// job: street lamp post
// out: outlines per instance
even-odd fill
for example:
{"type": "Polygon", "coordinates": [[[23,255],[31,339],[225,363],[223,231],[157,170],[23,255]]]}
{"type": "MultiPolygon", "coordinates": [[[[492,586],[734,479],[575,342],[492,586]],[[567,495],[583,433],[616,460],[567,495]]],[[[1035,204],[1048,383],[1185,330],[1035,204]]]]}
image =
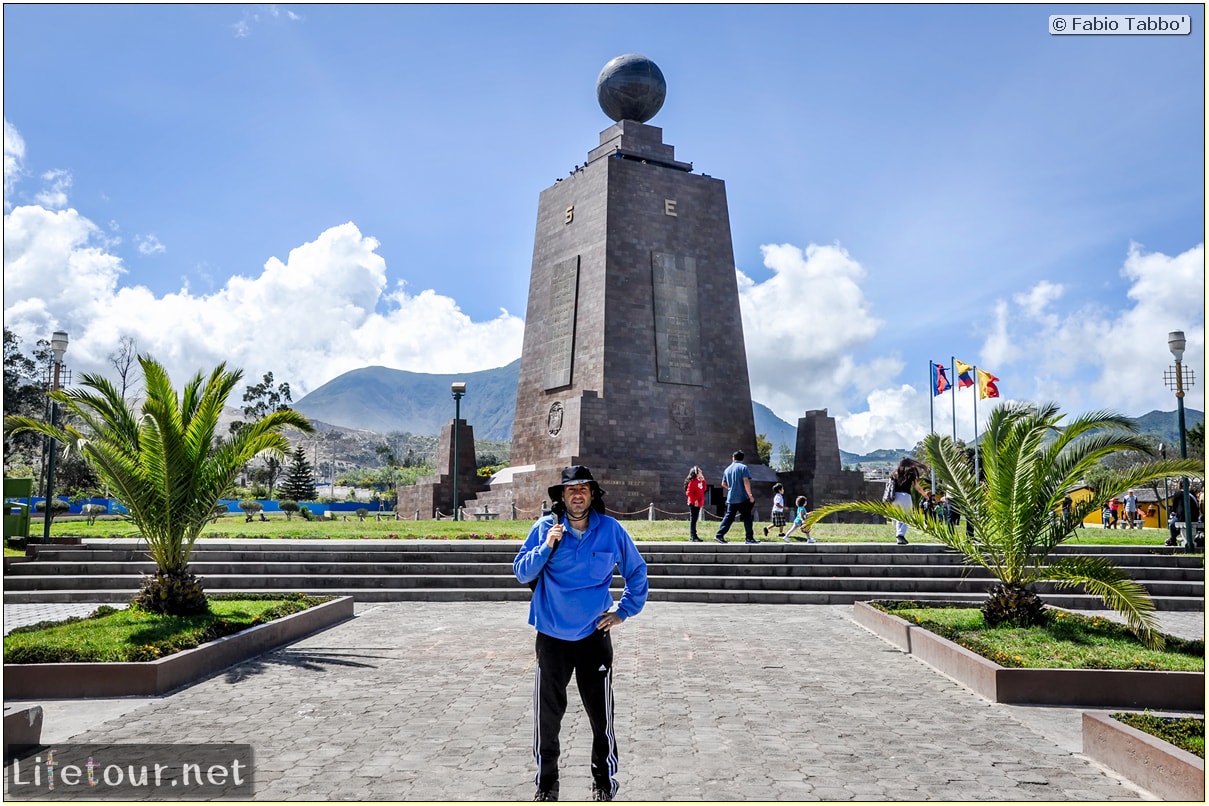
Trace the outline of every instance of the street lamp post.
{"type": "MultiPolygon", "coordinates": [[[[52,507],[57,446],[57,440],[50,438],[45,495],[45,505],[43,521],[43,544],[49,544],[52,519],[52,507]]],[[[51,340],[51,349],[53,357],[53,373],[51,387],[51,393],[59,390],[61,365],[68,345],[68,334],[64,331],[54,331],[51,340]]],[[[53,429],[57,425],[58,409],[57,401],[52,400],[50,423],[53,429]]]]}
{"type": "MultiPolygon", "coordinates": [[[[1160,513],[1162,514],[1165,507],[1167,511],[1166,516],[1160,523],[1160,527],[1165,523],[1170,522],[1170,505],[1169,503],[1170,495],[1168,483],[1168,478],[1164,475],[1164,496],[1160,513]]],[[[1158,447],[1163,461],[1166,461],[1166,444],[1160,443],[1158,447]]]]}
{"type": "Polygon", "coordinates": [[[453,479],[453,520],[460,520],[459,507],[459,486],[458,465],[459,445],[460,401],[466,390],[466,382],[452,382],[451,391],[455,404],[455,419],[453,425],[453,437],[452,441],[453,461],[452,465],[453,479]]]}
{"type": "MultiPolygon", "coordinates": [[[[1180,439],[1181,459],[1187,459],[1187,451],[1184,400],[1185,393],[1182,360],[1186,345],[1186,341],[1183,331],[1174,331],[1169,333],[1168,344],[1175,361],[1174,374],[1174,386],[1177,400],[1178,424],[1180,439]]],[[[1195,536],[1192,530],[1191,503],[1188,476],[1183,476],[1181,482],[1185,528],[1185,547],[1187,552],[1192,553],[1195,549],[1195,536]]],[[[1193,378],[1189,372],[1188,385],[1192,386],[1193,378]]]]}

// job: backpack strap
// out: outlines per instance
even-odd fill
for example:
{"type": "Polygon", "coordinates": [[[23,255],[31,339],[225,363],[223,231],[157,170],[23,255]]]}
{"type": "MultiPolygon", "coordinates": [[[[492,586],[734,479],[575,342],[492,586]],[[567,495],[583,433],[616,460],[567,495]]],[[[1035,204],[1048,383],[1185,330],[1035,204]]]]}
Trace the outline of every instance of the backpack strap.
{"type": "MultiPolygon", "coordinates": [[[[543,566],[541,574],[537,577],[527,583],[531,590],[531,591],[535,591],[538,581],[545,572],[547,566],[543,566]]],[[[550,557],[552,558],[553,554],[563,542],[561,538],[554,546],[551,551],[550,557]]],[[[550,526],[553,526],[553,520],[555,516],[551,515],[552,522],[550,526]]],[[[550,558],[547,558],[547,565],[548,563],[550,558]]]]}

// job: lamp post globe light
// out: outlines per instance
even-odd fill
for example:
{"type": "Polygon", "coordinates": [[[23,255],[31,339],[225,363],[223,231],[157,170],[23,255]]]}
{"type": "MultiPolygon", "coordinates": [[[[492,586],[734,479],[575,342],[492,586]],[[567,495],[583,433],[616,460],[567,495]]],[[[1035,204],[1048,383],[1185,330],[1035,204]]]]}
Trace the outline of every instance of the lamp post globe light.
{"type": "MultiPolygon", "coordinates": [[[[1186,347],[1186,339],[1183,331],[1171,331],[1168,336],[1168,346],[1175,360],[1174,372],[1168,377],[1168,386],[1173,381],[1177,400],[1178,422],[1180,441],[1181,459],[1187,459],[1186,427],[1185,422],[1184,399],[1185,394],[1184,385],[1185,379],[1182,364],[1183,355],[1186,347]]],[[[1183,499],[1185,550],[1191,554],[1195,549],[1195,536],[1192,530],[1191,499],[1188,476],[1181,478],[1181,492],[1183,499]]],[[[1194,379],[1189,372],[1188,385],[1191,386],[1194,379]]]]}
{"type": "Polygon", "coordinates": [[[453,425],[452,451],[453,455],[452,469],[453,479],[453,517],[455,521],[460,520],[459,505],[459,487],[458,464],[459,446],[458,442],[460,417],[460,401],[466,390],[466,382],[452,382],[451,387],[452,396],[455,402],[455,419],[453,425]]]}
{"type": "MultiPolygon", "coordinates": [[[[54,481],[57,446],[57,441],[49,437],[49,444],[43,525],[43,544],[49,544],[52,518],[52,504],[54,493],[54,481]]],[[[69,343],[68,334],[64,331],[56,331],[52,334],[51,345],[53,372],[50,392],[58,391],[60,384],[60,376],[63,359],[69,343]]],[[[52,400],[50,425],[57,426],[58,402],[52,400]]]]}

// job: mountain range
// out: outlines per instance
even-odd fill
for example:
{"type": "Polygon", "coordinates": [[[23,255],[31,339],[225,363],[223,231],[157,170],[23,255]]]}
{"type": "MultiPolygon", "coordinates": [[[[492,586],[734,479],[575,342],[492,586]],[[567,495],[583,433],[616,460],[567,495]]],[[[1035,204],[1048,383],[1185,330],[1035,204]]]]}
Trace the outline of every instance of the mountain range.
{"type": "MultiPolygon", "coordinates": [[[[450,374],[418,373],[375,366],[349,371],[317,388],[294,403],[293,407],[309,418],[340,427],[381,434],[403,432],[418,435],[435,435],[453,416],[455,410],[450,384],[459,381],[466,382],[466,392],[460,403],[460,415],[473,427],[476,440],[509,441],[513,424],[520,363],[520,358],[504,367],[468,373],[450,374]]],[[[792,452],[796,444],[796,424],[787,423],[762,404],[752,401],[756,433],[765,435],[772,445],[774,458],[783,444],[792,452]]],[[[1135,419],[1141,431],[1170,446],[1178,456],[1178,429],[1175,413],[1154,410],[1135,419]]],[[[913,446],[883,449],[862,455],[840,451],[843,466],[892,463],[911,451],[913,446]]],[[[1190,428],[1204,420],[1203,412],[1186,408],[1186,426],[1190,428]]]]}

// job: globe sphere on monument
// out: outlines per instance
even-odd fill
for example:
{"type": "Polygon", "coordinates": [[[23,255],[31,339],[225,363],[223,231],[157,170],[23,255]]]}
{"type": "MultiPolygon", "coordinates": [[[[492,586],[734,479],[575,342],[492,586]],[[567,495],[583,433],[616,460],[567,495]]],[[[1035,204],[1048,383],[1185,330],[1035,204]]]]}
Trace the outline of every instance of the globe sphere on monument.
{"type": "Polygon", "coordinates": [[[607,63],[598,76],[596,87],[598,101],[605,114],[614,121],[631,120],[644,123],[654,117],[662,107],[666,94],[666,81],[658,66],[648,58],[639,54],[626,54],[614,58],[607,63]]]}

